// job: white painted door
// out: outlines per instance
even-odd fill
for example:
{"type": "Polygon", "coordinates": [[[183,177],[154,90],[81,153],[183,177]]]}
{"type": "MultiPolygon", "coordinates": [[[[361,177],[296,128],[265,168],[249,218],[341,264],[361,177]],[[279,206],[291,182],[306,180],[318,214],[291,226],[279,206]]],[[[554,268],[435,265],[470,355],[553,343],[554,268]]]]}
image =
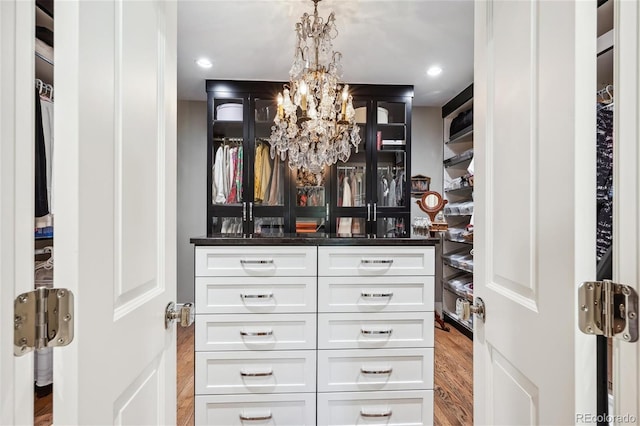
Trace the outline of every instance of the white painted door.
{"type": "Polygon", "coordinates": [[[165,331],[164,314],[166,305],[176,297],[176,8],[174,1],[141,1],[105,0],[101,1],[58,1],[55,5],[55,167],[56,198],[55,237],[56,262],[54,279],[57,286],[70,288],[75,294],[75,341],[69,346],[54,350],[54,424],[172,424],[176,422],[176,350],[175,325],[165,331]]]}
{"type": "Polygon", "coordinates": [[[0,1],[0,109],[0,349],[0,425],[33,424],[33,353],[17,358],[13,354],[14,339],[13,302],[17,295],[33,289],[34,207],[34,65],[34,3],[19,1],[0,1]]]}
{"type": "Polygon", "coordinates": [[[595,338],[578,333],[576,316],[577,283],[595,279],[595,178],[596,2],[487,0],[475,3],[474,143],[475,151],[475,292],[486,303],[486,323],[474,317],[474,420],[476,424],[573,424],[580,421],[576,414],[595,414],[595,338]]]}
{"type": "MultiPolygon", "coordinates": [[[[640,128],[638,124],[640,113],[640,15],[640,5],[634,1],[619,1],[614,4],[614,84],[615,94],[614,127],[614,240],[613,281],[633,286],[640,293],[640,188],[640,128]]],[[[630,343],[614,340],[613,378],[614,388],[614,402],[613,419],[616,424],[637,423],[640,417],[640,343],[630,343]]]]}

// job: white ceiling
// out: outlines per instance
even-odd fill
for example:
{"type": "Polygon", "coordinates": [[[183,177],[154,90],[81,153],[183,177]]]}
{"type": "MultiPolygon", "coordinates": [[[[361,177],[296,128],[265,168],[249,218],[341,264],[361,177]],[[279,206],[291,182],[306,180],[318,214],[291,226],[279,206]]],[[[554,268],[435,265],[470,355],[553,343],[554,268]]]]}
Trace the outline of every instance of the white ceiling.
{"type": "MultiPolygon", "coordinates": [[[[344,81],[351,83],[393,84],[413,84],[415,89],[414,105],[440,107],[473,81],[473,0],[322,0],[318,6],[320,16],[325,18],[334,10],[339,34],[334,41],[334,48],[343,54],[344,81]],[[437,77],[428,77],[425,70],[432,65],[439,65],[444,71],[437,77]]],[[[182,100],[206,100],[204,79],[223,79],[285,81],[292,61],[295,39],[294,26],[304,12],[313,13],[312,0],[178,0],[178,98],[182,100]],[[198,57],[205,57],[213,61],[213,68],[203,69],[194,64],[198,57]]]]}

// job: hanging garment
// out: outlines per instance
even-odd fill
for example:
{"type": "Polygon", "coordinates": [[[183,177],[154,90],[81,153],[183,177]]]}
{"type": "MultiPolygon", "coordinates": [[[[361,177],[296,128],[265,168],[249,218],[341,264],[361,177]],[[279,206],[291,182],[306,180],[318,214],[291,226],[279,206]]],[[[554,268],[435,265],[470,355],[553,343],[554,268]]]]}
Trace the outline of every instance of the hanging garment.
{"type": "Polygon", "coordinates": [[[264,150],[262,149],[263,145],[259,143],[256,147],[256,152],[254,162],[254,197],[257,203],[258,202],[263,200],[263,191],[262,186],[264,183],[263,178],[264,156],[264,150]]]}
{"type": "Polygon", "coordinates": [[[268,203],[269,196],[271,187],[272,175],[272,170],[274,166],[275,162],[272,162],[270,155],[268,145],[262,145],[263,157],[262,167],[261,184],[262,184],[260,198],[264,203],[268,203]]]}
{"type": "Polygon", "coordinates": [[[231,153],[230,147],[226,144],[223,149],[224,149],[224,156],[223,185],[223,191],[224,199],[223,203],[225,203],[228,197],[230,189],[230,183],[231,153]]]}
{"type": "Polygon", "coordinates": [[[230,166],[229,170],[230,176],[230,187],[229,194],[227,198],[227,204],[231,204],[236,202],[237,189],[235,181],[237,172],[237,165],[238,167],[237,159],[238,147],[234,147],[230,149],[230,166]]]}
{"type": "Polygon", "coordinates": [[[596,257],[598,262],[611,246],[612,242],[612,206],[613,184],[613,111],[598,103],[597,110],[597,155],[596,159],[597,185],[596,191],[597,207],[596,252],[596,257]]]}
{"type": "Polygon", "coordinates": [[[41,99],[42,121],[45,146],[46,162],[47,194],[48,193],[49,211],[52,215],[54,212],[53,189],[53,172],[54,166],[53,159],[54,145],[53,141],[54,127],[53,129],[54,122],[53,117],[54,109],[53,102],[46,99],[41,99]]]}
{"type": "Polygon", "coordinates": [[[283,171],[284,163],[281,161],[279,156],[276,156],[274,161],[272,174],[271,181],[269,187],[269,194],[267,204],[272,205],[279,205],[283,204],[283,171]]]}
{"type": "Polygon", "coordinates": [[[225,204],[226,198],[224,188],[225,158],[225,154],[224,147],[220,146],[216,153],[214,169],[213,196],[213,202],[217,204],[225,204]]]}
{"type": "Polygon", "coordinates": [[[46,154],[42,118],[42,112],[40,96],[35,90],[35,97],[35,183],[35,217],[41,217],[49,214],[49,207],[47,191],[47,177],[46,154]]]}
{"type": "Polygon", "coordinates": [[[397,206],[397,202],[396,195],[397,195],[396,190],[396,180],[395,178],[390,181],[389,187],[388,206],[394,207],[397,206]]]}
{"type": "MultiPolygon", "coordinates": [[[[340,234],[346,234],[350,235],[352,228],[352,217],[343,217],[339,219],[339,223],[337,233],[340,234]]],[[[346,175],[343,181],[343,202],[342,207],[351,207],[351,190],[346,175]]]]}

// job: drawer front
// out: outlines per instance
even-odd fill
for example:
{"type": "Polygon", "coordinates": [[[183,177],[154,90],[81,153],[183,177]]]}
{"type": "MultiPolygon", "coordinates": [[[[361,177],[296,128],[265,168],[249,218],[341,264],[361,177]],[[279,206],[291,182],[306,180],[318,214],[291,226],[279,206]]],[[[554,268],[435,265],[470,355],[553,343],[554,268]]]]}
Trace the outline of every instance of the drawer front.
{"type": "Polygon", "coordinates": [[[305,276],[303,277],[196,277],[195,283],[196,313],[293,313],[316,312],[316,276],[305,276]]]}
{"type": "Polygon", "coordinates": [[[316,314],[272,314],[212,315],[196,315],[195,323],[195,351],[260,350],[281,350],[304,349],[316,349],[316,314]]]}
{"type": "Polygon", "coordinates": [[[238,394],[315,392],[316,362],[316,351],[275,351],[271,352],[195,352],[195,394],[238,394]]]}
{"type": "Polygon", "coordinates": [[[316,398],[314,393],[296,394],[250,395],[225,395],[213,396],[197,395],[194,402],[195,408],[195,425],[209,425],[244,426],[253,424],[263,426],[312,426],[316,424],[316,398]]]}
{"type": "Polygon", "coordinates": [[[434,312],[416,312],[414,313],[407,313],[347,314],[318,314],[318,349],[375,348],[414,347],[433,347],[434,333],[434,312]]]}
{"type": "Polygon", "coordinates": [[[352,247],[318,247],[318,276],[377,276],[400,275],[435,275],[435,247],[377,246],[372,247],[350,246],[352,247]]]}
{"type": "Polygon", "coordinates": [[[434,311],[434,276],[366,277],[341,277],[319,277],[318,282],[318,312],[386,312],[409,311],[434,311]]]}
{"type": "Polygon", "coordinates": [[[433,348],[418,349],[410,348],[401,349],[353,350],[322,350],[318,352],[318,392],[325,392],[363,391],[380,390],[428,390],[433,389],[433,348]]]}
{"type": "Polygon", "coordinates": [[[420,426],[433,424],[433,391],[404,391],[370,392],[324,393],[318,393],[317,414],[318,425],[344,426],[349,425],[383,425],[387,426],[400,425],[406,426],[411,425],[420,426]]]}
{"type": "Polygon", "coordinates": [[[313,246],[217,246],[215,247],[196,247],[195,260],[195,276],[315,276],[317,272],[317,248],[313,246]]]}

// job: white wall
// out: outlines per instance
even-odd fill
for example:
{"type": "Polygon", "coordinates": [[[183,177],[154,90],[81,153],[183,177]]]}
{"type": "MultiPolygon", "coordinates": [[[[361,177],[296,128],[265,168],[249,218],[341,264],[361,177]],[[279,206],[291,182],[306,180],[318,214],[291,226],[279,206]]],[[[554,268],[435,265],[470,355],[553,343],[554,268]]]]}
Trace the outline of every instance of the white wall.
{"type": "MultiPolygon", "coordinates": [[[[413,107],[412,111],[411,168],[412,175],[423,175],[431,178],[430,189],[442,193],[443,169],[443,122],[440,107],[413,107]]],[[[413,198],[411,202],[411,217],[426,217],[426,213],[422,212],[415,203],[417,199],[413,198]]]]}
{"type": "Polygon", "coordinates": [[[202,236],[206,235],[206,184],[207,180],[206,165],[207,148],[206,107],[206,102],[198,101],[178,101],[177,110],[177,179],[177,203],[177,299],[178,303],[194,302],[194,263],[193,256],[194,250],[189,241],[191,237],[202,236]]]}

